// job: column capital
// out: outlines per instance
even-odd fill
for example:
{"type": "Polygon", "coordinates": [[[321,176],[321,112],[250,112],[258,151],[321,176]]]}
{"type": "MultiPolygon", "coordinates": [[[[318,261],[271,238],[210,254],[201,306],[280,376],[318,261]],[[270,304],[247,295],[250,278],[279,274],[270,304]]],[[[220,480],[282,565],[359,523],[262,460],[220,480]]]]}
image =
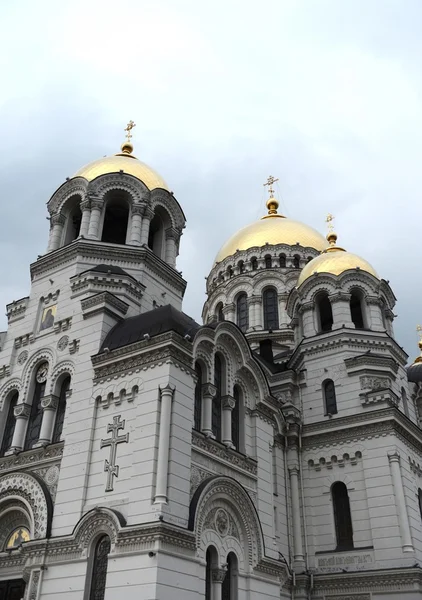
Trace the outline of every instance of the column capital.
{"type": "Polygon", "coordinates": [[[131,210],[132,215],[138,215],[143,216],[145,212],[146,208],[146,206],[145,205],[133,204],[131,210]]]}
{"type": "Polygon", "coordinates": [[[86,210],[91,210],[91,202],[89,198],[87,198],[80,203],[80,207],[82,212],[86,210]]]}
{"type": "Polygon", "coordinates": [[[336,292],[338,293],[330,294],[328,297],[331,303],[342,302],[350,302],[351,297],[351,293],[340,292],[336,292]]]}
{"type": "Polygon", "coordinates": [[[154,212],[150,207],[146,206],[144,210],[144,218],[150,220],[153,218],[154,214],[154,212]]]}
{"type": "Polygon", "coordinates": [[[14,414],[15,418],[21,418],[28,419],[30,415],[31,411],[31,405],[30,405],[26,403],[23,403],[16,405],[14,409],[14,414]]]}
{"type": "Polygon", "coordinates": [[[217,389],[216,386],[210,383],[204,383],[202,386],[202,390],[203,396],[206,396],[215,397],[217,393],[217,389]]]}
{"type": "Polygon", "coordinates": [[[104,204],[102,200],[95,198],[97,199],[92,199],[90,200],[91,210],[102,210],[103,204],[104,204]]]}
{"type": "Polygon", "coordinates": [[[59,400],[58,396],[51,394],[52,395],[47,395],[43,397],[41,401],[41,405],[44,410],[56,410],[58,405],[59,400]]]}
{"type": "Polygon", "coordinates": [[[227,572],[227,568],[213,568],[211,574],[212,572],[212,580],[213,582],[222,583],[224,580],[226,576],[227,572]]]}
{"type": "Polygon", "coordinates": [[[168,384],[164,387],[159,386],[161,400],[165,397],[170,398],[170,400],[172,400],[174,394],[175,388],[174,386],[170,386],[170,384],[168,384]]]}
{"type": "Polygon", "coordinates": [[[392,462],[396,462],[400,463],[400,454],[396,451],[391,451],[387,453],[389,462],[392,463],[392,462]]]}
{"type": "Polygon", "coordinates": [[[222,398],[222,408],[225,410],[230,410],[230,411],[234,409],[236,403],[235,398],[229,395],[224,395],[222,398]]]}
{"type": "Polygon", "coordinates": [[[66,220],[66,219],[64,215],[60,213],[57,213],[51,216],[51,222],[53,226],[56,225],[64,225],[66,220]]]}
{"type": "Polygon", "coordinates": [[[177,240],[178,236],[178,232],[175,228],[171,227],[170,227],[165,230],[165,236],[166,240],[169,239],[177,240]]]}

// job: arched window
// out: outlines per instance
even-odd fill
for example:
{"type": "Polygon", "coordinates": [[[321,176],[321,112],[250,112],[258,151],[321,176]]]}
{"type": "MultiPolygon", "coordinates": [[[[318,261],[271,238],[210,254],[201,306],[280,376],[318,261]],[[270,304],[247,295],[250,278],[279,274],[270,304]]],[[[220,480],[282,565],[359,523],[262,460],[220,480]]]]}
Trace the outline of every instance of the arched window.
{"type": "Polygon", "coordinates": [[[230,264],[227,269],[227,273],[229,278],[232,278],[234,274],[232,266],[230,264]]]}
{"type": "Polygon", "coordinates": [[[265,268],[267,269],[272,268],[272,259],[270,255],[266,255],[265,258],[265,268]]]}
{"type": "Polygon", "coordinates": [[[223,386],[223,367],[222,360],[219,355],[215,355],[214,378],[214,384],[216,388],[216,394],[213,399],[212,404],[212,431],[214,435],[216,440],[221,441],[221,401],[223,393],[222,384],[223,386]]]}
{"type": "Polygon", "coordinates": [[[78,237],[80,233],[80,229],[82,218],[82,214],[80,206],[81,199],[79,196],[75,196],[69,199],[66,203],[67,214],[66,215],[65,233],[64,236],[63,245],[67,245],[73,241],[78,237]]]}
{"type": "Polygon", "coordinates": [[[409,417],[409,411],[408,400],[406,392],[404,388],[402,386],[401,391],[401,395],[403,410],[404,414],[408,417],[409,417]]]}
{"type": "Polygon", "coordinates": [[[225,320],[223,310],[223,305],[221,302],[217,304],[216,309],[216,314],[215,316],[217,320],[218,321],[220,322],[225,320]]]}
{"type": "Polygon", "coordinates": [[[53,433],[52,439],[52,443],[56,443],[60,441],[62,435],[64,420],[66,409],[66,397],[70,387],[71,378],[68,375],[63,381],[60,390],[59,398],[56,413],[55,423],[53,433]]]}
{"type": "Polygon", "coordinates": [[[323,391],[325,407],[325,414],[330,415],[337,414],[337,408],[336,399],[335,386],[333,380],[328,379],[323,382],[323,391]]]}
{"type": "Polygon", "coordinates": [[[236,555],[232,552],[230,552],[227,557],[227,570],[225,578],[222,585],[222,600],[237,600],[237,559],[236,555]]]}
{"type": "Polygon", "coordinates": [[[240,274],[241,274],[245,272],[245,270],[244,261],[242,260],[238,262],[239,275],[240,274]]]}
{"type": "Polygon", "coordinates": [[[129,207],[126,200],[118,196],[114,196],[107,201],[106,200],[104,218],[101,241],[116,244],[125,244],[126,242],[129,213],[129,207]]]}
{"type": "Polygon", "coordinates": [[[216,549],[211,545],[206,552],[206,566],[205,589],[205,600],[213,600],[212,589],[212,573],[213,569],[217,567],[218,563],[218,557],[216,549]]]}
{"type": "Polygon", "coordinates": [[[280,254],[279,259],[279,265],[281,268],[285,268],[286,266],[286,255],[284,254],[280,254]]]}
{"type": "Polygon", "coordinates": [[[89,600],[104,600],[106,585],[108,561],[108,557],[111,547],[110,539],[108,535],[101,536],[96,544],[91,569],[91,580],[89,600]]]}
{"type": "Polygon", "coordinates": [[[238,386],[236,385],[234,388],[233,396],[235,401],[235,405],[232,411],[231,418],[231,439],[234,446],[237,451],[240,451],[240,416],[241,394],[238,386]]]}
{"type": "Polygon", "coordinates": [[[265,330],[276,330],[279,328],[278,305],[278,299],[276,290],[273,288],[269,288],[264,291],[263,296],[264,327],[265,330]]]}
{"type": "Polygon", "coordinates": [[[331,331],[333,323],[333,317],[331,303],[329,299],[327,294],[321,294],[317,299],[317,310],[319,322],[319,331],[322,332],[331,331]]]}
{"type": "Polygon", "coordinates": [[[420,488],[418,488],[418,502],[420,514],[421,519],[422,521],[422,489],[420,488]]]}
{"type": "Polygon", "coordinates": [[[336,550],[349,550],[353,549],[353,531],[351,517],[350,505],[348,493],[346,485],[342,482],[335,482],[332,486],[331,491],[333,504],[334,516],[337,544],[336,550]]]}
{"type": "Polygon", "coordinates": [[[297,269],[301,268],[300,267],[300,256],[296,254],[293,258],[293,267],[297,269]]]}
{"type": "Polygon", "coordinates": [[[202,371],[201,367],[197,361],[195,364],[195,369],[197,380],[195,387],[194,406],[194,429],[200,432],[201,428],[202,400],[202,371]]]}
{"type": "Polygon", "coordinates": [[[364,317],[362,305],[362,298],[360,293],[356,292],[352,292],[350,300],[350,306],[351,318],[354,325],[356,329],[362,329],[365,327],[364,322],[364,317]]]}
{"type": "Polygon", "coordinates": [[[9,404],[3,436],[0,451],[0,456],[4,456],[5,452],[9,450],[12,444],[13,436],[15,428],[16,420],[14,413],[14,409],[18,401],[18,392],[14,392],[9,400],[9,404]]]}
{"type": "Polygon", "coordinates": [[[252,257],[251,260],[251,269],[254,271],[258,269],[258,261],[256,257],[252,257]]]}
{"type": "Polygon", "coordinates": [[[242,293],[238,295],[236,302],[236,314],[237,324],[244,333],[248,328],[248,314],[247,297],[246,293],[242,293]]]}
{"type": "Polygon", "coordinates": [[[35,385],[33,394],[30,414],[26,434],[24,449],[26,450],[31,449],[38,440],[40,432],[43,412],[41,404],[41,401],[44,396],[45,392],[48,365],[45,363],[38,368],[35,379],[35,385]]]}

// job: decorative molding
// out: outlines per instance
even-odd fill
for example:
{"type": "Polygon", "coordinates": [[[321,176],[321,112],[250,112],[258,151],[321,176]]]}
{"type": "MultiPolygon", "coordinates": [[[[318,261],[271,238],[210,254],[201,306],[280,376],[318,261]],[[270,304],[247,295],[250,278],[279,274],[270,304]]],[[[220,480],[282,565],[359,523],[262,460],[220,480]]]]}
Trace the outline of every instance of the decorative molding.
{"type": "Polygon", "coordinates": [[[31,411],[31,405],[30,405],[26,403],[19,403],[21,404],[17,404],[14,408],[14,414],[15,418],[19,418],[21,417],[27,419],[29,418],[31,411]]]}
{"type": "Polygon", "coordinates": [[[9,325],[10,324],[23,318],[25,315],[29,302],[29,296],[13,302],[7,305],[6,306],[6,312],[9,325]]]}
{"type": "Polygon", "coordinates": [[[67,317],[67,318],[56,320],[53,327],[54,329],[54,333],[60,333],[66,331],[71,328],[72,321],[72,317],[67,317]]]}
{"type": "Polygon", "coordinates": [[[129,305],[110,292],[104,291],[81,301],[81,305],[83,317],[85,319],[101,314],[107,314],[118,320],[122,320],[128,311],[129,305]]]}
{"type": "Polygon", "coordinates": [[[34,336],[33,332],[29,332],[29,333],[23,335],[16,338],[15,338],[14,342],[14,346],[17,350],[18,349],[23,346],[26,346],[33,343],[35,339],[34,336]]]}
{"type": "Polygon", "coordinates": [[[340,457],[334,455],[329,458],[321,457],[317,463],[312,459],[308,461],[309,468],[313,468],[317,471],[319,471],[323,468],[331,469],[335,466],[344,467],[348,464],[355,466],[362,457],[362,453],[360,451],[356,451],[354,455],[350,456],[347,452],[340,457]]]}
{"type": "Polygon", "coordinates": [[[57,347],[58,351],[63,352],[67,347],[69,343],[69,336],[65,335],[59,339],[57,343],[57,347]]]}
{"type": "Polygon", "coordinates": [[[64,442],[60,442],[45,448],[38,448],[22,452],[16,455],[5,456],[0,458],[0,474],[8,473],[13,471],[20,470],[24,471],[29,470],[35,466],[39,467],[41,466],[48,465],[52,462],[57,462],[57,459],[62,459],[64,442]]]}
{"type": "Polygon", "coordinates": [[[203,435],[203,434],[192,429],[192,444],[195,450],[205,452],[211,454],[213,458],[221,460],[233,467],[241,470],[253,476],[257,476],[257,461],[251,458],[245,456],[227,447],[223,444],[203,435]]]}
{"type": "Polygon", "coordinates": [[[360,384],[362,390],[376,390],[390,388],[391,386],[391,377],[371,376],[367,375],[360,377],[360,384]]]}
{"type": "Polygon", "coordinates": [[[22,366],[27,360],[29,355],[29,354],[27,350],[23,350],[18,356],[17,359],[17,363],[22,366]]]}

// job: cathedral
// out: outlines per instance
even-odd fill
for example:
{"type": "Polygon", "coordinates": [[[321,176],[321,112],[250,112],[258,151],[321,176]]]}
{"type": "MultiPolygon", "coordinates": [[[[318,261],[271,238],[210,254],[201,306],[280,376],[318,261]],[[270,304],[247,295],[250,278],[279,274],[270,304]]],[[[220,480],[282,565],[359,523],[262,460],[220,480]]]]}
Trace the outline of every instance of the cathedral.
{"type": "Polygon", "coordinates": [[[219,249],[206,280],[206,298],[200,324],[182,311],[186,283],[175,263],[186,219],[181,204],[161,176],[134,156],[130,123],[120,152],[84,166],[54,192],[47,204],[50,226],[47,250],[30,265],[30,294],[7,305],[8,330],[0,333],[0,600],[115,600],[123,595],[128,600],[415,600],[422,596],[422,355],[407,367],[408,356],[396,341],[393,328],[395,296],[387,281],[365,260],[340,246],[330,218],[327,238],[308,225],[281,215],[273,188],[274,178],[268,178],[268,200],[261,219],[238,231],[219,249]]]}

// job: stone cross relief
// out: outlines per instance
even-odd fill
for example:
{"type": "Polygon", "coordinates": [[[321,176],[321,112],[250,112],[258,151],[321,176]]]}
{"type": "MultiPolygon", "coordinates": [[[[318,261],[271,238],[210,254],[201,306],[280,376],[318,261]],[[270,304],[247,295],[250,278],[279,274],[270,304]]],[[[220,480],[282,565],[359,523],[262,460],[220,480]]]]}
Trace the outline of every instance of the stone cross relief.
{"type": "Polygon", "coordinates": [[[119,470],[119,466],[115,464],[116,462],[117,444],[129,441],[129,432],[121,436],[117,433],[125,428],[125,420],[121,421],[121,415],[113,417],[113,423],[107,425],[107,432],[112,434],[111,438],[101,439],[100,448],[110,447],[110,453],[109,460],[105,459],[104,470],[107,473],[106,492],[113,491],[113,478],[118,476],[119,470]]]}

